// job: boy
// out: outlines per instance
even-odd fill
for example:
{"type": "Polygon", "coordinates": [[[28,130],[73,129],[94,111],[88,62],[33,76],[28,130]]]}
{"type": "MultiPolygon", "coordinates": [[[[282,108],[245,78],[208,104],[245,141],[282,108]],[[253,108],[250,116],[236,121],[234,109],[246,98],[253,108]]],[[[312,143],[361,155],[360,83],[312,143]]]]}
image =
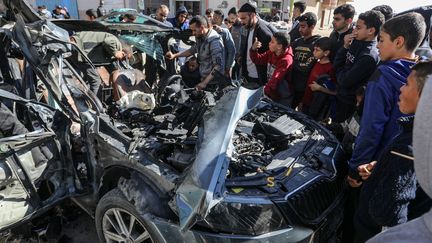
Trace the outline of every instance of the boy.
{"type": "MultiPolygon", "coordinates": [[[[335,95],[337,93],[333,90],[331,90],[317,83],[318,79],[323,78],[329,77],[334,84],[323,84],[328,87],[332,86],[335,87],[336,80],[334,70],[329,58],[331,51],[332,43],[329,37],[321,37],[315,44],[313,54],[314,58],[318,60],[316,64],[313,67],[309,76],[305,93],[302,102],[299,106],[302,112],[313,117],[314,119],[318,119],[319,114],[315,112],[310,112],[310,108],[313,100],[317,94],[319,92],[331,95],[335,95]]],[[[312,109],[317,111],[321,109],[312,109]]]]}
{"type": "Polygon", "coordinates": [[[187,87],[192,88],[196,86],[200,81],[201,78],[199,70],[199,65],[196,57],[195,56],[191,56],[181,68],[180,73],[181,76],[187,87]]]}
{"type": "Polygon", "coordinates": [[[415,50],[423,39],[426,27],[424,19],[420,14],[414,13],[409,13],[391,19],[383,25],[383,29],[380,34],[380,40],[378,47],[382,63],[371,77],[366,89],[363,111],[359,133],[356,139],[355,145],[351,159],[349,161],[349,170],[348,181],[353,188],[362,184],[357,181],[360,177],[357,168],[361,165],[376,160],[385,147],[389,144],[392,138],[396,135],[398,130],[397,119],[403,115],[398,108],[397,103],[400,92],[400,87],[406,83],[406,78],[410,72],[410,68],[415,64],[415,50]]]}
{"type": "Polygon", "coordinates": [[[356,91],[366,83],[375,70],[379,60],[378,50],[376,48],[376,37],[378,34],[381,26],[384,22],[384,17],[379,11],[368,11],[359,15],[358,20],[352,34],[346,35],[344,39],[344,46],[338,52],[333,63],[336,71],[336,77],[338,82],[336,110],[336,114],[333,121],[337,123],[342,123],[350,118],[354,113],[356,109],[356,91]]]}
{"type": "Polygon", "coordinates": [[[290,46],[290,38],[288,33],[282,32],[276,32],[272,37],[268,45],[269,50],[262,54],[258,53],[258,49],[262,47],[262,43],[256,38],[250,50],[250,56],[254,64],[265,65],[269,64],[267,73],[269,77],[269,81],[265,84],[264,93],[272,99],[285,105],[290,104],[287,100],[289,97],[288,85],[285,79],[287,73],[289,73],[292,67],[293,59],[293,54],[290,46]]]}
{"type": "Polygon", "coordinates": [[[358,168],[360,175],[365,182],[361,190],[359,207],[355,216],[355,224],[358,241],[365,241],[381,231],[381,228],[385,226],[390,227],[399,224],[407,222],[408,214],[408,203],[415,198],[416,186],[416,180],[414,172],[412,156],[412,133],[414,118],[418,102],[428,75],[432,75],[432,62],[423,62],[414,66],[406,84],[401,87],[401,93],[399,97],[399,109],[402,114],[410,116],[400,118],[398,121],[402,131],[393,139],[391,143],[383,152],[378,161],[363,165],[358,168]]]}
{"type": "Polygon", "coordinates": [[[319,35],[313,35],[314,28],[317,22],[317,17],[313,12],[309,12],[299,17],[299,31],[302,37],[294,41],[292,45],[294,56],[293,67],[292,71],[291,84],[293,88],[294,94],[291,108],[296,108],[302,100],[305,91],[308,78],[311,70],[315,62],[315,60],[313,56],[313,52],[315,43],[320,37],[319,35]]]}

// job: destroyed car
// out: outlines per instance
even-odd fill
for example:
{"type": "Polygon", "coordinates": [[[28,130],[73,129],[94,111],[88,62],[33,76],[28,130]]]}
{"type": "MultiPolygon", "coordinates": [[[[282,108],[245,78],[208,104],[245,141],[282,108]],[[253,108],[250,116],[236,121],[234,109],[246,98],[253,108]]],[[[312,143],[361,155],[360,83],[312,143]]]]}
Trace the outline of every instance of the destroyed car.
{"type": "Polygon", "coordinates": [[[335,241],[336,231],[342,220],[345,184],[343,172],[346,166],[338,141],[320,124],[299,113],[263,98],[261,89],[252,90],[242,87],[223,90],[221,97],[210,93],[182,89],[178,79],[168,83],[158,95],[157,104],[150,110],[133,110],[126,116],[111,118],[97,97],[91,93],[80,76],[67,60],[72,49],[67,32],[47,20],[41,20],[25,1],[3,0],[0,5],[8,11],[1,23],[0,36],[5,40],[0,61],[8,67],[1,70],[4,87],[0,91],[0,100],[30,132],[0,138],[0,231],[5,232],[23,224],[33,226],[39,222],[35,219],[66,199],[70,199],[94,218],[98,235],[102,242],[324,242],[335,241]],[[46,87],[44,103],[37,101],[34,89],[40,84],[46,87]]]}

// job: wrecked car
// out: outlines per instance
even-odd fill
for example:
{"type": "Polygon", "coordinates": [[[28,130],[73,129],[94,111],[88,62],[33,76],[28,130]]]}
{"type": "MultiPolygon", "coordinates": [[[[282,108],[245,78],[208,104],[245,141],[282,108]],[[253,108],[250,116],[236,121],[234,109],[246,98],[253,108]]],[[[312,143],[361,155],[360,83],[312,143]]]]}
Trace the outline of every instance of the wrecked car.
{"type": "Polygon", "coordinates": [[[208,92],[182,89],[178,79],[171,79],[157,95],[156,106],[148,111],[132,110],[127,115],[111,118],[100,100],[89,90],[80,76],[67,59],[73,49],[66,31],[47,20],[41,20],[26,1],[2,0],[1,5],[9,12],[2,23],[0,35],[8,41],[1,47],[6,55],[0,57],[7,67],[1,69],[5,87],[12,91],[0,90],[0,99],[28,129],[29,133],[0,138],[0,207],[7,210],[0,210],[0,231],[4,232],[23,224],[34,225],[39,217],[65,199],[70,199],[94,218],[100,242],[300,242],[304,241],[327,242],[336,240],[336,230],[341,223],[345,193],[343,153],[337,140],[320,124],[299,113],[263,98],[262,89],[228,88],[219,96],[208,92]],[[43,103],[38,101],[34,89],[41,82],[47,89],[43,103]],[[44,160],[35,156],[34,150],[42,151],[44,160]],[[20,73],[15,59],[19,59],[24,72],[20,73]]]}

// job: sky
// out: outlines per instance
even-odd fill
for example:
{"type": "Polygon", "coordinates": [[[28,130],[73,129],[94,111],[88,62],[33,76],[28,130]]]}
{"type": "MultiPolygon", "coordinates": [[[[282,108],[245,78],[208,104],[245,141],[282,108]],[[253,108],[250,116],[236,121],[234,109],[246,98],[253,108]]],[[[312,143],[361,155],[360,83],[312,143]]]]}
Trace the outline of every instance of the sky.
{"type": "Polygon", "coordinates": [[[429,5],[432,5],[432,1],[430,0],[354,0],[354,4],[356,11],[357,14],[364,12],[368,10],[369,10],[375,6],[385,4],[391,6],[396,13],[399,12],[417,7],[429,5]]]}

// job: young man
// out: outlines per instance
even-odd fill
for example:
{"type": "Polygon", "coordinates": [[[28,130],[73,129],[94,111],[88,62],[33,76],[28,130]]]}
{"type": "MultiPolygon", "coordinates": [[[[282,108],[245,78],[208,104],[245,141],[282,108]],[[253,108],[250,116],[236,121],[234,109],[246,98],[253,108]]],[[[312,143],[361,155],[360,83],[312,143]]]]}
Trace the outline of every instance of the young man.
{"type": "Polygon", "coordinates": [[[57,19],[70,19],[70,16],[66,8],[62,7],[61,5],[57,5],[53,11],[52,9],[52,18],[57,19]]]}
{"type": "Polygon", "coordinates": [[[250,87],[256,87],[264,85],[267,83],[267,65],[254,64],[250,57],[250,53],[249,51],[251,48],[256,37],[262,44],[262,47],[257,50],[259,54],[265,53],[268,49],[268,45],[271,40],[274,31],[271,27],[268,22],[258,18],[256,12],[256,7],[249,3],[245,3],[239,10],[239,17],[242,24],[245,27],[246,31],[242,37],[242,48],[240,56],[240,62],[242,66],[242,73],[247,82],[250,87]]]}
{"type": "Polygon", "coordinates": [[[420,14],[410,13],[392,19],[385,23],[380,34],[380,41],[378,45],[380,58],[382,62],[376,71],[370,78],[366,89],[363,112],[359,133],[356,139],[355,145],[351,159],[349,161],[349,171],[348,182],[354,187],[360,184],[357,180],[361,178],[358,173],[358,167],[364,164],[377,159],[383,150],[391,141],[398,131],[397,119],[403,115],[399,110],[397,103],[400,92],[400,87],[406,83],[406,78],[410,72],[410,68],[415,64],[416,58],[414,52],[424,38],[426,26],[423,18],[420,14]]]}
{"type": "Polygon", "coordinates": [[[289,34],[285,32],[276,32],[271,39],[269,46],[269,50],[263,54],[259,54],[257,50],[262,47],[262,43],[256,38],[254,43],[250,51],[250,55],[252,60],[255,64],[268,65],[268,69],[269,80],[264,89],[264,93],[276,102],[284,103],[285,99],[289,97],[288,85],[286,79],[286,74],[291,71],[293,60],[293,55],[290,43],[289,34]]]}
{"type": "Polygon", "coordinates": [[[306,2],[304,1],[296,1],[298,2],[294,2],[293,18],[293,22],[292,27],[289,33],[291,42],[292,41],[293,43],[296,39],[301,37],[299,30],[299,23],[298,18],[305,12],[306,8],[306,2]]]}
{"type": "Polygon", "coordinates": [[[188,15],[188,11],[185,6],[180,6],[176,12],[176,14],[174,18],[167,19],[172,25],[173,27],[178,28],[182,30],[185,30],[189,28],[189,22],[187,19],[188,15]]]}
{"type": "Polygon", "coordinates": [[[192,35],[196,37],[196,44],[189,49],[175,54],[167,51],[166,57],[170,60],[180,57],[187,57],[197,53],[198,59],[200,66],[199,68],[201,76],[201,82],[195,87],[199,90],[204,89],[212,80],[214,76],[213,72],[217,71],[223,74],[225,65],[225,54],[222,40],[219,34],[214,30],[209,28],[209,23],[207,18],[203,16],[196,16],[191,19],[189,27],[192,31],[192,35]]]}
{"type": "MultiPolygon", "coordinates": [[[[419,103],[416,109],[416,118],[414,124],[413,138],[414,168],[418,183],[424,190],[429,197],[432,197],[432,169],[431,165],[432,151],[432,128],[431,124],[432,116],[432,106],[430,105],[432,102],[432,78],[429,74],[428,80],[429,79],[424,87],[419,103]]],[[[432,230],[431,226],[432,222],[432,210],[431,210],[420,217],[401,225],[390,228],[376,236],[367,242],[374,243],[386,242],[399,243],[422,242],[432,242],[432,230]]]]}
{"type": "Polygon", "coordinates": [[[315,43],[320,37],[319,35],[313,35],[314,29],[317,22],[317,17],[313,12],[309,12],[299,17],[299,31],[302,37],[295,40],[292,44],[294,55],[293,69],[292,71],[291,84],[293,91],[293,101],[291,107],[295,109],[299,104],[302,100],[305,92],[309,75],[315,63],[315,59],[313,54],[315,43]]]}
{"type": "Polygon", "coordinates": [[[355,12],[355,8],[349,4],[344,4],[339,6],[334,10],[333,15],[333,20],[332,24],[334,29],[330,35],[330,38],[332,42],[332,48],[330,57],[330,61],[333,62],[336,55],[339,49],[343,47],[344,43],[344,38],[347,34],[351,34],[353,30],[353,24],[352,24],[355,12]]]}
{"type": "Polygon", "coordinates": [[[231,69],[233,66],[236,50],[234,41],[230,32],[228,29],[218,25],[217,24],[214,18],[212,21],[209,21],[209,27],[210,29],[214,29],[221,37],[223,42],[224,48],[225,59],[224,72],[223,74],[228,78],[231,78],[231,69]]]}
{"type": "Polygon", "coordinates": [[[220,10],[215,10],[214,13],[212,22],[217,25],[224,28],[228,28],[227,27],[223,22],[224,18],[224,13],[220,10]]]}
{"type": "Polygon", "coordinates": [[[383,226],[390,227],[407,222],[408,218],[408,204],[416,197],[416,181],[413,164],[412,156],[412,132],[414,120],[414,116],[427,76],[432,74],[432,62],[424,62],[414,66],[406,84],[401,87],[401,93],[399,97],[399,109],[401,113],[409,116],[399,118],[400,132],[392,141],[390,145],[386,147],[378,160],[359,167],[359,173],[364,181],[364,184],[361,190],[359,207],[357,210],[354,221],[357,234],[356,239],[360,242],[364,242],[380,232],[383,226]]]}
{"type": "Polygon", "coordinates": [[[353,33],[345,36],[344,41],[344,46],[338,52],[333,63],[336,73],[338,84],[336,110],[336,114],[333,121],[337,123],[342,123],[352,117],[356,109],[356,93],[358,89],[365,85],[369,78],[374,72],[379,61],[378,51],[376,48],[376,38],[379,32],[381,26],[384,22],[384,17],[379,11],[368,11],[360,15],[353,33]]]}

